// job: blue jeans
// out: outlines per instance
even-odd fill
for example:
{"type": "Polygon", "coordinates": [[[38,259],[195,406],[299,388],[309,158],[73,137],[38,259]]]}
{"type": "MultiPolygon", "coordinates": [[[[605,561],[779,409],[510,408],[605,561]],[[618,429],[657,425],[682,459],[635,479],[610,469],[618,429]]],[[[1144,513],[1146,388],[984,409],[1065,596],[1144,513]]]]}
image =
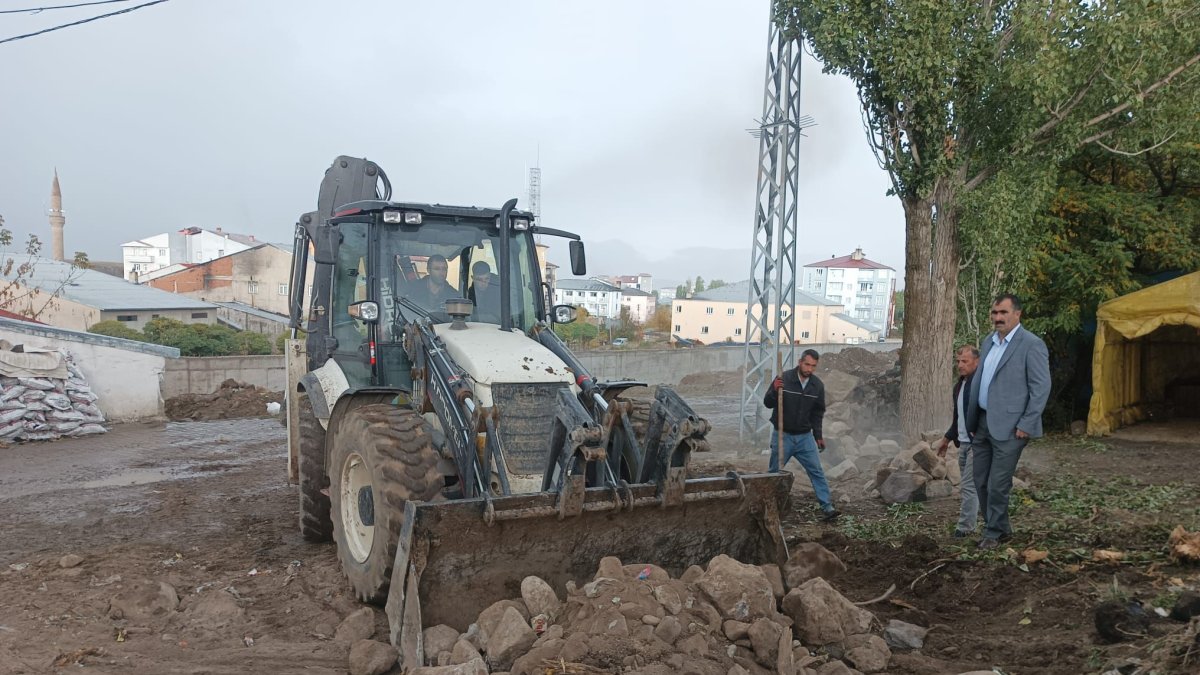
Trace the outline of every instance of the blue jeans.
{"type": "MultiPolygon", "coordinates": [[[[788,460],[794,457],[806,471],[818,501],[823,511],[829,512],[834,510],[829,487],[820,462],[819,451],[812,433],[798,434],[789,434],[785,432],[783,436],[784,443],[783,464],[786,466],[788,460]]],[[[778,446],[778,431],[774,430],[771,433],[771,449],[769,467],[770,472],[780,472],[778,446]]]]}

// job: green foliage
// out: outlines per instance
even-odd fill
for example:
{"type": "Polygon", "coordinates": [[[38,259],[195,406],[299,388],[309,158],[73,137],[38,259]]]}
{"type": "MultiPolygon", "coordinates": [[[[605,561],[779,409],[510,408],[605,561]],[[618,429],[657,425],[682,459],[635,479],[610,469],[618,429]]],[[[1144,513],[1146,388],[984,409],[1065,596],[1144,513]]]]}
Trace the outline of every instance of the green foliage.
{"type": "Polygon", "coordinates": [[[177,320],[159,317],[148,322],[143,330],[147,340],[154,343],[178,348],[182,356],[215,356],[271,354],[271,341],[264,335],[244,331],[240,332],[224,326],[205,324],[186,324],[177,320]]]}
{"type": "Polygon", "coordinates": [[[684,284],[681,284],[676,287],[675,294],[676,299],[683,299],[687,297],[688,291],[688,286],[684,284]]]}
{"type": "Polygon", "coordinates": [[[695,280],[694,287],[694,292],[697,293],[703,292],[706,288],[705,283],[702,277],[698,275],[695,280]]]}
{"type": "Polygon", "coordinates": [[[719,279],[715,279],[708,283],[708,290],[716,289],[726,285],[726,281],[719,279]]]}
{"type": "MultiPolygon", "coordinates": [[[[278,335],[277,335],[274,342],[276,351],[278,353],[284,353],[286,340],[290,338],[291,332],[290,330],[286,330],[278,335]]],[[[307,332],[300,330],[297,333],[297,338],[302,340],[306,338],[307,332]]]]}
{"type": "Polygon", "coordinates": [[[586,346],[596,339],[599,335],[599,327],[585,321],[577,321],[569,324],[554,324],[553,329],[556,334],[567,343],[586,346]]]}
{"type": "Polygon", "coordinates": [[[924,531],[927,526],[922,517],[928,515],[926,505],[920,502],[891,504],[882,518],[871,518],[847,515],[840,518],[838,522],[838,530],[849,537],[895,544],[904,537],[924,531]]]}
{"type": "Polygon", "coordinates": [[[124,323],[114,320],[105,320],[97,323],[88,328],[88,332],[95,334],[130,340],[145,342],[147,339],[143,333],[135,329],[129,327],[124,323]]]}

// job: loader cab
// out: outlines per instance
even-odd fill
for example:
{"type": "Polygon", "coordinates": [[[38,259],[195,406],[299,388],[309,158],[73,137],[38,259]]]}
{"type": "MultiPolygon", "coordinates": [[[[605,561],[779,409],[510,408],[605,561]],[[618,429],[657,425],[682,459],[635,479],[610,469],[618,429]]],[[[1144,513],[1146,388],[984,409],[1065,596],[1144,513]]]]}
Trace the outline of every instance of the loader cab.
{"type": "MultiPolygon", "coordinates": [[[[403,347],[405,324],[425,319],[435,324],[451,322],[444,303],[448,299],[467,299],[472,311],[466,321],[481,324],[472,328],[483,330],[510,325],[512,330],[528,333],[547,316],[548,305],[530,225],[532,215],[518,211],[510,212],[507,242],[502,242],[498,210],[376,201],[348,203],[334,217],[310,231],[317,266],[308,325],[310,370],[333,358],[343,370],[351,389],[376,388],[412,390],[411,365],[403,347]]],[[[296,251],[308,252],[307,240],[296,251]]],[[[303,279],[291,286],[303,289],[303,279]]]]}

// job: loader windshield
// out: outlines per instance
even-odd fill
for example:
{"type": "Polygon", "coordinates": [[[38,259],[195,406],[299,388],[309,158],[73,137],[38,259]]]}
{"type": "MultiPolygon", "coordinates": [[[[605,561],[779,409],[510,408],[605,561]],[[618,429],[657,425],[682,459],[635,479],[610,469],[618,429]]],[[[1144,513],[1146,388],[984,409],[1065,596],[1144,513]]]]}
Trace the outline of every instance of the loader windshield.
{"type": "Polygon", "coordinates": [[[420,226],[385,225],[381,237],[381,262],[390,268],[381,278],[383,305],[391,320],[396,318],[395,312],[405,310],[392,300],[392,284],[397,295],[407,298],[438,318],[445,320],[443,302],[449,298],[467,298],[475,308],[468,321],[500,324],[501,275],[507,273],[510,278],[509,292],[513,326],[527,332],[539,319],[537,302],[540,279],[532,238],[527,232],[513,232],[508,265],[502,265],[499,259],[499,233],[491,221],[481,222],[427,216],[420,226]]]}

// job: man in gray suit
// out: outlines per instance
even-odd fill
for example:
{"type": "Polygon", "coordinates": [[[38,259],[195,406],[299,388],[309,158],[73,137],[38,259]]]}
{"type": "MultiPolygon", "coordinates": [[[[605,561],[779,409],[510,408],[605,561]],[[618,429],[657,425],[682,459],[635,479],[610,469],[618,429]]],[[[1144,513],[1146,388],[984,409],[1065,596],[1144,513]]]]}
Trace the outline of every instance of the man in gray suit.
{"type": "Polygon", "coordinates": [[[980,368],[972,380],[966,421],[968,430],[972,430],[973,474],[986,527],[977,547],[991,550],[1011,537],[1008,509],[1014,471],[1028,439],[1042,436],[1041,416],[1050,393],[1050,378],[1047,349],[1043,341],[1020,326],[1022,310],[1020,299],[1007,293],[997,298],[990,311],[995,330],[982,344],[980,368]]]}

